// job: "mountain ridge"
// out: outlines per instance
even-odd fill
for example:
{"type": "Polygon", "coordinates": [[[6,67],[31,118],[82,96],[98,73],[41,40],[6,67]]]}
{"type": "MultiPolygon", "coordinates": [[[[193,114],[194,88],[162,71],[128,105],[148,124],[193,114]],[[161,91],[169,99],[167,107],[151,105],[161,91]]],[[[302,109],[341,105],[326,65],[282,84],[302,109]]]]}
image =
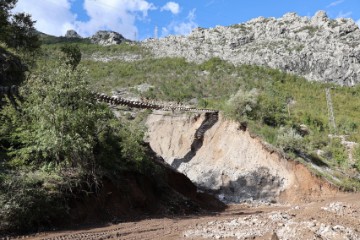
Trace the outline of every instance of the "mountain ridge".
{"type": "Polygon", "coordinates": [[[247,22],[226,27],[220,26],[208,29],[200,28],[195,29],[187,36],[170,36],[159,39],[145,39],[141,44],[149,49],[157,57],[185,57],[188,61],[201,62],[217,56],[236,65],[244,64],[266,66],[303,76],[309,80],[333,83],[345,86],[352,86],[360,82],[360,30],[357,24],[351,19],[340,18],[331,20],[324,11],[319,11],[312,17],[301,17],[294,13],[288,13],[280,18],[270,18],[258,17],[247,22]]]}

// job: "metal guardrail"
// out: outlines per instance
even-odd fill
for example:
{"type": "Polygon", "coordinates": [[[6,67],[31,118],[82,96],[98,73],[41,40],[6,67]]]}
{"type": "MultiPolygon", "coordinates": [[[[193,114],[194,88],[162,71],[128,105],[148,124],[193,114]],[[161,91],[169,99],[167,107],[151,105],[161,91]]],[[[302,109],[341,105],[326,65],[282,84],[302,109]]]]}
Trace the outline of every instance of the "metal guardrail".
{"type": "Polygon", "coordinates": [[[113,105],[120,105],[127,106],[132,108],[149,109],[157,110],[170,111],[184,111],[203,112],[214,113],[218,113],[218,110],[206,109],[201,109],[182,106],[181,105],[177,106],[170,106],[159,104],[150,103],[139,101],[134,101],[119,97],[115,96],[111,97],[101,93],[95,93],[95,97],[100,101],[106,102],[113,105]]]}
{"type": "MultiPolygon", "coordinates": [[[[135,101],[115,96],[108,96],[102,93],[98,93],[94,92],[95,98],[99,101],[105,102],[114,105],[118,105],[127,106],[132,108],[147,109],[157,110],[170,111],[186,111],[201,112],[214,113],[218,113],[218,110],[193,108],[180,105],[176,106],[144,102],[140,101],[135,101]]],[[[0,86],[0,97],[5,95],[11,98],[15,96],[19,99],[19,88],[14,85],[12,86],[0,86]]]]}

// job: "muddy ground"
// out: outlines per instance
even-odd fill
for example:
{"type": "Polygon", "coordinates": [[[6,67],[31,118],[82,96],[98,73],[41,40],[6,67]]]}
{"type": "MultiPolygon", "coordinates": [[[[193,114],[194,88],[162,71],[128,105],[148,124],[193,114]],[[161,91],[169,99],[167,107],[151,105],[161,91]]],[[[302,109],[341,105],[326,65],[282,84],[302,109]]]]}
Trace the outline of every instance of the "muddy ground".
{"type": "Polygon", "coordinates": [[[240,239],[337,239],[360,239],[360,194],[342,193],[336,193],[332,196],[320,197],[314,201],[293,204],[247,203],[229,205],[224,212],[210,212],[200,215],[176,216],[165,216],[156,218],[132,221],[71,231],[45,232],[25,237],[29,239],[128,239],[240,239]]]}

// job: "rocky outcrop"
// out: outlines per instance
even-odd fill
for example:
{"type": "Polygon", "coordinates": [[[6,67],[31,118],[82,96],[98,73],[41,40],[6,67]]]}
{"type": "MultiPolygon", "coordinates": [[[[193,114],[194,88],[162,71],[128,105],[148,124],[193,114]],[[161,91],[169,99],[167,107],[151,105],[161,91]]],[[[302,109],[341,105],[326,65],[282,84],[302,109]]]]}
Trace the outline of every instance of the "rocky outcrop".
{"type": "Polygon", "coordinates": [[[353,20],[341,18],[335,19],[329,19],[324,11],[319,11],[312,17],[301,17],[293,13],[289,13],[278,19],[260,17],[241,24],[237,24],[227,27],[218,26],[211,29],[196,28],[189,36],[171,36],[161,39],[154,39],[146,40],[142,44],[150,49],[158,57],[170,56],[175,57],[185,57],[188,61],[200,62],[214,57],[218,57],[236,64],[254,64],[278,69],[303,76],[310,80],[328,82],[350,86],[360,82],[360,29],[353,20]]]}
{"type": "Polygon", "coordinates": [[[91,37],[91,42],[96,44],[103,45],[103,46],[119,44],[128,40],[126,39],[120,34],[116,32],[112,31],[99,31],[91,37]]]}
{"type": "Polygon", "coordinates": [[[65,35],[65,38],[83,38],[74,30],[68,30],[65,35]]]}

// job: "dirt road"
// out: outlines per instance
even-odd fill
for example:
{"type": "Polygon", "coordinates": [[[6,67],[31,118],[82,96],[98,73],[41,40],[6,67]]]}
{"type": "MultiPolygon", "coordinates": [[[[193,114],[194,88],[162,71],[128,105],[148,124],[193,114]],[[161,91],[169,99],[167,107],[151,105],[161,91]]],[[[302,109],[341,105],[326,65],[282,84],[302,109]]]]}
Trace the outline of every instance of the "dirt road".
{"type": "Polygon", "coordinates": [[[348,194],[340,193],[325,199],[320,198],[316,201],[298,204],[282,204],[248,203],[230,205],[226,211],[219,213],[209,213],[205,215],[199,215],[168,217],[163,217],[116,224],[97,228],[58,232],[48,232],[26,237],[30,239],[51,239],[55,240],[66,239],[144,239],[225,239],[326,239],[360,239],[360,194],[348,194]]]}

